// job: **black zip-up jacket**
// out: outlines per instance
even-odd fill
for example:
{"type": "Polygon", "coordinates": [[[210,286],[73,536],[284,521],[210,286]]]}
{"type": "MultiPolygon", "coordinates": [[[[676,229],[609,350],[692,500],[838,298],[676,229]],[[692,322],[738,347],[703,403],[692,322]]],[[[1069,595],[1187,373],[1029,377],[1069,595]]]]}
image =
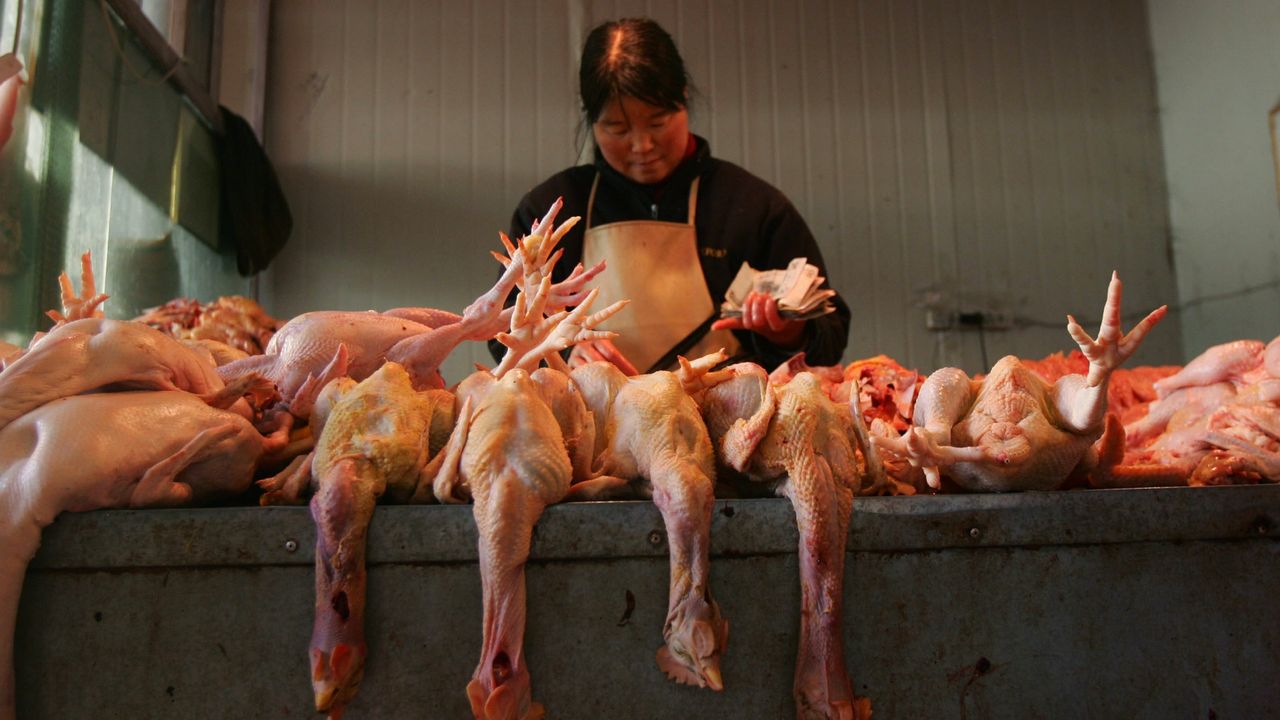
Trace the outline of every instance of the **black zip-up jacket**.
{"type": "MultiPolygon", "coordinates": [[[[589,194],[596,173],[601,175],[591,218],[592,226],[631,220],[654,220],[688,223],[688,192],[693,179],[701,176],[695,212],[695,226],[701,267],[714,305],[718,308],[743,261],[758,270],[785,268],[794,257],[804,257],[818,268],[823,278],[828,276],[819,247],[801,215],[779,190],[737,165],[712,157],[706,140],[696,136],[697,148],[661,184],[638,185],[608,165],[597,150],[594,164],[573,167],[556,174],[526,194],[513,214],[510,235],[513,239],[527,235],[535,218],[542,216],[559,196],[565,201],[557,222],[576,215],[583,219],[559,242],[565,253],[553,271],[553,281],[562,281],[581,260],[589,194]]],[[[839,295],[831,299],[837,311],[807,322],[803,350],[810,365],[834,365],[841,360],[848,338],[850,309],[839,295]]],[[[734,331],[747,357],[770,371],[799,350],[784,350],[750,331],[734,331]]],[[[494,340],[489,347],[496,360],[506,350],[494,340]]],[[[610,266],[604,272],[626,272],[625,268],[610,266]]]]}

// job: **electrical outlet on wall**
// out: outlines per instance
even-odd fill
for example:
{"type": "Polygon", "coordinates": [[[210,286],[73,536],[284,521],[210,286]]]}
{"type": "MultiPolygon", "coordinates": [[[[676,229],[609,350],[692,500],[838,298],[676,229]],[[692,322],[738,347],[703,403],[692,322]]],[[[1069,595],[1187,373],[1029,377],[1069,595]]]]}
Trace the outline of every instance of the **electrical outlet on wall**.
{"type": "Polygon", "coordinates": [[[926,329],[931,331],[966,330],[991,330],[1002,331],[1015,329],[1015,316],[1008,298],[994,291],[975,291],[955,290],[931,285],[921,291],[917,303],[924,311],[926,329]]]}
{"type": "Polygon", "coordinates": [[[1004,309],[994,308],[989,308],[983,311],[984,319],[982,328],[986,329],[995,330],[1009,330],[1013,328],[1014,320],[1012,312],[1004,309]]]}
{"type": "Polygon", "coordinates": [[[939,308],[927,308],[925,315],[926,329],[933,331],[943,331],[952,329],[969,330],[988,330],[1005,331],[1014,329],[1014,317],[1011,311],[999,308],[986,308],[966,306],[959,310],[949,311],[939,308]]]}

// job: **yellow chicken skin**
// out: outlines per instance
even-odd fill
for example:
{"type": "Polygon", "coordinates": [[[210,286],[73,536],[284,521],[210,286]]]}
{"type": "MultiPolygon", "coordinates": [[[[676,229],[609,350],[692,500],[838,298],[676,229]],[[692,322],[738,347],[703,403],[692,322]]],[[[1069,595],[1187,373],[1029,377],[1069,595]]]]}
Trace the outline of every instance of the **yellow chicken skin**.
{"type": "Polygon", "coordinates": [[[385,493],[390,500],[402,502],[412,499],[420,486],[429,487],[437,464],[429,464],[433,421],[442,409],[451,414],[454,396],[442,390],[414,391],[409,374],[398,363],[388,362],[359,384],[345,377],[326,386],[321,404],[329,407],[312,461],[311,473],[318,487],[309,505],[317,528],[315,621],[310,651],[316,709],[338,719],[358,691],[367,655],[364,627],[366,579],[365,554],[367,530],[379,498],[385,493]]]}

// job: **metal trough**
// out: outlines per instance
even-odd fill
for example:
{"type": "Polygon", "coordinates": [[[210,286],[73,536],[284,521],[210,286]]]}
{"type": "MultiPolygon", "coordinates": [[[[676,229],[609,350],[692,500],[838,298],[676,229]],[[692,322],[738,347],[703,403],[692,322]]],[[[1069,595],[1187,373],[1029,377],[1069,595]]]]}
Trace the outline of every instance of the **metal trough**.
{"type": "MultiPolygon", "coordinates": [[[[873,700],[875,718],[1280,718],[1280,486],[857,499],[851,529],[845,587],[847,663],[858,693],[873,700]]],[[[306,508],[242,508],[65,513],[45,534],[43,547],[28,572],[18,620],[16,647],[19,718],[312,718],[307,652],[313,610],[313,526],[306,508]]],[[[799,617],[795,521],[787,501],[771,500],[718,500],[713,529],[712,588],[731,626],[722,693],[673,685],[653,662],[665,613],[668,569],[662,519],[651,502],[582,503],[549,507],[537,527],[529,565],[527,653],[535,696],[554,718],[793,718],[790,692],[799,617]]],[[[464,690],[480,649],[480,592],[474,525],[469,507],[378,507],[369,536],[368,631],[371,656],[362,688],[346,718],[464,718],[469,716],[464,690]]]]}

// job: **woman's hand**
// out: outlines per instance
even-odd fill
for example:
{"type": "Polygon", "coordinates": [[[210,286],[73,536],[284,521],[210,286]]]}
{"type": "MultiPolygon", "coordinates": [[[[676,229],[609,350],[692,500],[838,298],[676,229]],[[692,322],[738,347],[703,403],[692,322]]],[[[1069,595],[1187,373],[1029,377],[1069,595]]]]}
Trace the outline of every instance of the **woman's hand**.
{"type": "Polygon", "coordinates": [[[759,334],[778,347],[789,350],[798,348],[802,342],[806,321],[782,317],[779,311],[776,299],[768,294],[753,291],[747,295],[743,303],[741,317],[719,319],[711,325],[712,329],[745,329],[759,334]]]}
{"type": "Polygon", "coordinates": [[[596,361],[603,361],[612,363],[626,376],[634,376],[639,374],[637,369],[609,339],[598,339],[581,343],[574,346],[569,355],[568,362],[571,369],[596,361]]]}

